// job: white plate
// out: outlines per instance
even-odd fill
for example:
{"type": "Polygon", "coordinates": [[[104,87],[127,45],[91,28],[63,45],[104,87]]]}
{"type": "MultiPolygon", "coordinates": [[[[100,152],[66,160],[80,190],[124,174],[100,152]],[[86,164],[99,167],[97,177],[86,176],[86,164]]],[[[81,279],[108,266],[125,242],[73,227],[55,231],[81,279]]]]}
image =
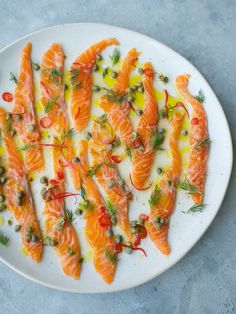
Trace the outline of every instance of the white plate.
{"type": "MultiPolygon", "coordinates": [[[[82,23],[76,24],[62,25],[46,29],[27,36],[13,43],[0,52],[0,96],[5,90],[12,91],[14,87],[13,83],[9,81],[9,72],[18,73],[19,53],[24,44],[30,40],[33,44],[32,60],[39,63],[43,53],[54,42],[62,43],[66,56],[66,68],[73,61],[76,56],[93,43],[105,38],[116,37],[121,43],[120,49],[123,57],[129,48],[135,47],[142,52],[141,58],[142,62],[149,59],[152,61],[157,72],[164,72],[171,79],[166,88],[174,95],[173,83],[176,76],[183,73],[191,73],[190,89],[195,95],[201,87],[206,97],[205,106],[209,123],[209,131],[212,142],[208,164],[208,171],[205,200],[207,206],[204,212],[193,215],[188,215],[181,213],[191,202],[183,193],[179,193],[175,212],[171,221],[170,232],[169,236],[172,250],[170,256],[164,256],[158,252],[150,240],[144,240],[143,245],[149,257],[144,257],[138,252],[132,255],[122,254],[118,266],[114,282],[110,285],[106,285],[95,271],[91,259],[84,263],[80,279],[76,281],[65,276],[61,270],[56,257],[52,249],[46,247],[42,263],[37,265],[20,253],[21,247],[19,235],[13,231],[13,227],[9,227],[6,221],[10,215],[4,212],[5,222],[0,228],[10,235],[11,240],[8,248],[0,247],[1,260],[17,272],[34,281],[50,287],[71,292],[84,292],[88,293],[116,291],[136,286],[146,282],[168,269],[178,261],[193,247],[209,226],[219,209],[224,197],[229,180],[232,166],[232,144],[228,125],[222,108],[214,93],[206,81],[193,65],[177,53],[159,42],[148,37],[132,31],[107,25],[82,23]]],[[[148,206],[143,206],[144,200],[147,204],[147,192],[136,201],[132,202],[130,210],[131,219],[137,217],[140,212],[148,212],[148,206]]],[[[75,222],[82,245],[84,255],[88,256],[88,248],[85,243],[82,230],[83,222],[81,218],[75,222]]],[[[38,183],[36,182],[33,187],[36,194],[36,202],[39,218],[43,209],[43,205],[40,201],[38,183]]],[[[157,82],[159,89],[164,89],[163,83],[157,82]]],[[[108,48],[105,53],[107,57],[113,48],[108,48]]],[[[11,105],[4,105],[7,109],[11,110],[11,105]]],[[[155,177],[154,171],[151,177],[155,177]]],[[[74,206],[73,201],[69,205],[74,206]]]]}

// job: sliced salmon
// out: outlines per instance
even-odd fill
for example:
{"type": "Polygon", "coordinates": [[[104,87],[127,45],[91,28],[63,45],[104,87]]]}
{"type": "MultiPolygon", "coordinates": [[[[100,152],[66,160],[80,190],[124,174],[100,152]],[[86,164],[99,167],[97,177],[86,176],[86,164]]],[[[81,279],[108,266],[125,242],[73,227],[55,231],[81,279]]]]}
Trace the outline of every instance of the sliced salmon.
{"type": "Polygon", "coordinates": [[[120,186],[119,183],[122,178],[117,167],[113,159],[112,152],[109,148],[108,142],[111,142],[113,137],[111,127],[108,122],[98,123],[94,122],[92,129],[92,139],[90,143],[90,151],[92,158],[92,166],[102,165],[99,170],[95,174],[96,179],[97,177],[98,182],[106,194],[106,196],[111,203],[115,206],[117,213],[117,223],[120,228],[129,242],[131,242],[133,238],[129,221],[128,214],[128,209],[130,194],[127,190],[127,185],[120,186]],[[114,186],[109,186],[109,182],[114,182],[114,186]]]}
{"type": "Polygon", "coordinates": [[[171,157],[171,161],[169,169],[166,171],[165,175],[161,178],[159,183],[155,187],[152,193],[149,201],[150,207],[150,214],[149,219],[147,223],[148,231],[150,237],[153,242],[162,253],[166,255],[170,253],[170,247],[168,241],[169,220],[175,208],[176,190],[179,179],[181,172],[182,167],[181,162],[181,156],[178,144],[183,120],[184,116],[184,112],[175,111],[173,115],[173,118],[170,124],[169,143],[169,149],[171,157]]]}
{"type": "Polygon", "coordinates": [[[76,59],[73,63],[70,70],[72,90],[71,88],[71,112],[74,122],[74,126],[78,131],[82,131],[86,126],[89,120],[91,103],[92,88],[93,82],[92,72],[92,68],[96,61],[96,56],[102,53],[105,48],[111,45],[119,45],[119,42],[114,38],[110,38],[112,39],[103,40],[91,46],[78,57],[76,59]]]}
{"type": "Polygon", "coordinates": [[[143,68],[144,70],[143,81],[142,79],[144,89],[145,101],[143,113],[139,120],[137,130],[138,134],[141,139],[144,150],[145,151],[141,151],[137,149],[133,151],[132,160],[132,166],[131,177],[134,187],[140,190],[144,189],[147,183],[146,182],[150,175],[155,156],[156,150],[152,146],[152,137],[157,133],[158,119],[158,109],[153,83],[155,75],[149,76],[145,75],[145,69],[154,72],[151,62],[145,63],[143,68]]]}
{"type": "Polygon", "coordinates": [[[64,141],[66,148],[60,158],[62,160],[66,159],[69,165],[70,173],[75,188],[80,190],[80,181],[78,165],[72,162],[73,157],[75,157],[75,152],[71,136],[63,137],[70,132],[70,128],[66,113],[66,108],[64,96],[64,85],[63,81],[64,63],[65,56],[61,45],[57,44],[53,44],[48,51],[44,53],[41,66],[40,86],[41,88],[41,102],[46,112],[46,116],[50,119],[51,123],[51,130],[54,131],[54,135],[64,141]]]}
{"type": "Polygon", "coordinates": [[[0,127],[3,145],[5,147],[7,163],[7,169],[6,173],[7,181],[3,188],[6,199],[6,203],[7,207],[14,216],[21,228],[20,230],[23,244],[27,251],[34,261],[39,262],[41,259],[43,249],[43,245],[41,233],[30,189],[27,176],[25,172],[24,166],[13,138],[10,133],[6,119],[6,112],[1,108],[0,111],[0,127]],[[20,193],[24,194],[21,198],[22,204],[19,204],[18,198],[20,193]]]}
{"type": "MultiPolygon", "coordinates": [[[[107,115],[109,122],[113,127],[120,139],[122,144],[125,146],[127,145],[132,147],[133,145],[132,137],[133,127],[129,117],[130,104],[125,100],[118,103],[112,102],[108,100],[104,95],[100,99],[100,105],[103,109],[107,115]]],[[[129,75],[133,66],[134,66],[140,54],[137,50],[133,48],[129,51],[124,60],[122,66],[121,70],[119,71],[117,81],[112,91],[120,96],[124,95],[126,89],[129,85],[129,75]]]]}
{"type": "Polygon", "coordinates": [[[83,140],[79,144],[79,148],[80,168],[83,186],[86,192],[86,197],[89,202],[95,206],[92,210],[87,210],[85,217],[86,222],[85,225],[85,229],[84,229],[86,238],[92,250],[93,254],[93,260],[94,266],[96,270],[106,283],[110,284],[113,280],[116,268],[116,255],[114,249],[114,240],[112,236],[107,236],[106,232],[108,228],[99,224],[99,220],[104,214],[105,204],[92,178],[88,174],[89,168],[87,160],[87,142],[83,140]],[[107,254],[114,256],[114,261],[108,258],[107,254]]]}
{"type": "MultiPolygon", "coordinates": [[[[25,145],[27,144],[38,143],[40,139],[40,134],[36,117],[35,111],[34,88],[33,75],[31,61],[31,53],[32,45],[31,43],[27,43],[21,52],[20,69],[19,77],[15,92],[13,113],[18,115],[13,115],[13,125],[17,132],[20,137],[21,142],[25,145]]],[[[44,159],[42,149],[39,145],[35,145],[30,147],[24,154],[24,162],[26,170],[29,173],[39,171],[44,168],[44,159]]]]}
{"type": "Polygon", "coordinates": [[[192,107],[191,116],[191,123],[189,139],[190,149],[190,153],[187,172],[187,178],[190,184],[194,185],[197,188],[198,192],[191,195],[194,202],[199,205],[202,204],[203,199],[204,195],[204,189],[207,167],[207,162],[209,146],[209,138],[206,113],[202,103],[197,100],[193,95],[191,95],[188,89],[188,84],[190,75],[184,74],[186,75],[181,75],[176,78],[176,87],[178,92],[184,101],[188,103],[192,107]]]}

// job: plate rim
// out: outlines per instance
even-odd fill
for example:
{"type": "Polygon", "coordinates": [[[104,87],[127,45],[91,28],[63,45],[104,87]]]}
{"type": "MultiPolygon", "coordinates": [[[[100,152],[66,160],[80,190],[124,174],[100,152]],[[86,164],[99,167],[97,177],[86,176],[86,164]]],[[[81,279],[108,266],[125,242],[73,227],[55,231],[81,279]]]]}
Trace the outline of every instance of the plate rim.
{"type": "Polygon", "coordinates": [[[73,288],[63,288],[37,279],[12,265],[7,261],[0,255],[0,261],[14,271],[29,280],[42,286],[60,291],[72,293],[87,294],[94,294],[109,293],[121,291],[140,286],[152,280],[160,275],[170,269],[186,256],[203,236],[212,223],[219,211],[225,198],[226,194],[232,174],[233,160],[234,159],[233,152],[233,144],[229,124],[222,106],[217,96],[208,81],[194,65],[180,53],[169,47],[158,40],[151,37],[140,32],[125,28],[109,24],[92,22],[76,22],[72,23],[66,23],[54,25],[47,27],[42,28],[25,35],[15,40],[1,49],[0,50],[0,54],[17,43],[30,37],[50,30],[65,27],[84,25],[96,25],[105,27],[109,27],[113,28],[117,30],[126,31],[142,37],[147,40],[151,41],[154,45],[157,43],[173,53],[176,54],[192,67],[200,76],[206,83],[217,101],[223,117],[226,123],[227,129],[225,130],[228,134],[229,144],[229,152],[230,166],[229,168],[227,182],[217,209],[212,217],[204,228],[202,232],[195,240],[189,248],[181,254],[178,258],[165,268],[151,276],[142,280],[141,280],[139,284],[129,284],[124,288],[113,288],[108,291],[100,290],[102,291],[90,291],[92,290],[79,291],[73,288]]]}

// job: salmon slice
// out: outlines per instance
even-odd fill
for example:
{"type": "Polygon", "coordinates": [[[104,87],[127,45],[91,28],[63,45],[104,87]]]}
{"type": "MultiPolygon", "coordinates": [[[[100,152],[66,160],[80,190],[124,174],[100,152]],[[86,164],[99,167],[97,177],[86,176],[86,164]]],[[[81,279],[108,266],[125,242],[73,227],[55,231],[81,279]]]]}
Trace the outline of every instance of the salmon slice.
{"type": "MultiPolygon", "coordinates": [[[[38,143],[40,139],[40,134],[36,117],[34,103],[34,90],[33,75],[31,63],[31,53],[32,45],[31,43],[27,43],[21,52],[20,70],[18,82],[15,91],[15,98],[13,112],[19,116],[13,116],[13,125],[17,132],[20,137],[21,143],[26,144],[38,143]]],[[[42,149],[39,145],[34,145],[29,148],[24,154],[24,162],[26,170],[29,173],[39,171],[44,168],[44,159],[42,149]]]]}
{"type": "Polygon", "coordinates": [[[92,158],[92,163],[93,167],[101,165],[100,169],[95,173],[95,177],[97,178],[98,182],[106,194],[106,196],[111,203],[116,209],[117,224],[122,231],[125,235],[126,239],[130,242],[132,242],[133,236],[131,232],[131,229],[128,216],[128,209],[130,194],[127,190],[126,192],[127,186],[125,183],[122,186],[118,184],[122,179],[118,170],[118,169],[112,159],[112,150],[109,150],[107,143],[112,141],[113,136],[111,127],[107,121],[106,122],[98,123],[94,122],[92,129],[92,139],[90,143],[90,151],[92,158]],[[109,188],[109,182],[114,182],[114,186],[109,188]]]}
{"type": "Polygon", "coordinates": [[[92,68],[96,61],[96,56],[102,53],[105,48],[111,45],[119,45],[119,42],[114,38],[110,38],[112,39],[103,40],[93,45],[81,54],[73,63],[70,70],[72,87],[71,92],[71,112],[76,130],[81,131],[85,128],[89,120],[91,101],[92,89],[93,81],[92,72],[92,68]]]}
{"type": "Polygon", "coordinates": [[[150,175],[155,156],[156,150],[152,146],[152,137],[157,133],[158,117],[158,108],[154,90],[153,82],[155,76],[149,76],[145,75],[145,70],[147,69],[154,72],[153,69],[152,64],[149,62],[144,64],[143,86],[144,88],[145,101],[143,113],[139,120],[137,130],[139,137],[141,138],[142,144],[145,149],[144,151],[134,150],[132,157],[132,164],[131,179],[134,187],[140,190],[145,189],[145,184],[150,175]]]}
{"type": "Polygon", "coordinates": [[[3,188],[6,199],[6,203],[7,207],[14,216],[21,228],[20,230],[23,244],[27,251],[34,261],[39,262],[42,256],[43,246],[42,238],[38,220],[37,219],[32,197],[27,176],[24,170],[24,166],[20,156],[13,138],[10,134],[6,120],[6,112],[0,107],[0,127],[3,144],[4,145],[7,157],[7,164],[8,166],[6,174],[7,180],[3,188]],[[25,194],[21,197],[22,204],[19,204],[18,197],[19,193],[25,194]]]}
{"type": "Polygon", "coordinates": [[[189,103],[192,109],[191,116],[191,123],[189,139],[190,149],[190,153],[187,172],[187,178],[190,184],[194,185],[197,189],[198,192],[194,194],[191,194],[194,202],[199,205],[202,204],[203,199],[204,195],[204,189],[207,167],[207,162],[209,146],[209,137],[208,130],[206,113],[202,103],[197,100],[193,95],[191,95],[188,89],[188,84],[190,75],[184,74],[186,75],[181,75],[176,78],[176,88],[178,92],[185,102],[189,103]]]}
{"type": "MultiPolygon", "coordinates": [[[[107,115],[109,122],[113,127],[120,139],[123,146],[127,145],[131,147],[133,146],[133,142],[132,137],[133,127],[128,115],[129,115],[130,105],[127,101],[122,101],[117,103],[109,101],[104,95],[100,99],[100,105],[103,109],[107,115]]],[[[126,89],[129,85],[129,75],[131,70],[138,58],[140,54],[137,50],[133,48],[128,53],[125,58],[123,62],[122,67],[118,74],[117,82],[112,90],[115,93],[119,95],[124,95],[126,89]]]]}
{"type": "Polygon", "coordinates": [[[179,150],[178,143],[180,135],[183,120],[184,116],[184,112],[177,111],[173,113],[173,118],[170,125],[169,144],[169,149],[171,157],[171,163],[169,168],[164,175],[160,180],[159,184],[157,184],[152,192],[151,197],[149,201],[150,207],[150,214],[149,219],[147,223],[148,231],[150,237],[153,242],[162,253],[166,255],[170,254],[170,247],[168,241],[168,237],[169,221],[173,211],[175,207],[176,191],[177,186],[181,172],[182,167],[181,162],[181,156],[179,150]]]}
{"type": "Polygon", "coordinates": [[[62,155],[61,153],[60,159],[64,160],[65,158],[68,163],[73,184],[76,189],[80,189],[80,181],[78,165],[70,161],[75,157],[75,152],[72,141],[71,137],[72,131],[69,126],[69,124],[66,113],[66,108],[64,96],[64,85],[63,81],[64,63],[65,56],[61,45],[57,44],[53,44],[48,51],[44,53],[41,66],[40,86],[41,88],[41,102],[44,108],[46,115],[51,121],[51,128],[59,139],[64,142],[66,149],[62,155]]]}
{"type": "Polygon", "coordinates": [[[86,192],[86,198],[90,204],[93,204],[94,208],[86,211],[85,220],[85,228],[84,230],[87,241],[93,252],[93,263],[95,268],[97,272],[103,279],[106,283],[110,284],[113,280],[115,274],[116,266],[116,258],[117,256],[114,250],[114,240],[112,236],[107,236],[106,234],[107,228],[104,226],[100,226],[99,221],[104,214],[105,205],[103,200],[92,178],[88,174],[89,168],[87,160],[87,142],[83,140],[79,144],[79,148],[80,168],[83,185],[86,192]]]}

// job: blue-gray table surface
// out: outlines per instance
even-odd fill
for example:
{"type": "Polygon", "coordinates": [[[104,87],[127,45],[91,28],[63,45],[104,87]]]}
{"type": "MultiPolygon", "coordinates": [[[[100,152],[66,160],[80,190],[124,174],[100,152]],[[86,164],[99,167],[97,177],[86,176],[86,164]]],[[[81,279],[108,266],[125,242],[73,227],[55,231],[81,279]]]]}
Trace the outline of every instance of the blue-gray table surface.
{"type": "MultiPolygon", "coordinates": [[[[204,0],[200,1],[188,0],[157,1],[153,0],[117,0],[113,1],[105,0],[79,0],[67,1],[63,0],[19,1],[15,0],[7,1],[0,0],[0,18],[1,24],[0,49],[14,40],[26,34],[42,28],[57,24],[77,22],[100,22],[128,28],[148,35],[166,44],[184,56],[197,67],[210,83],[219,99],[227,116],[234,143],[236,138],[236,2],[232,0],[204,0]]],[[[19,275],[1,263],[0,268],[0,313],[58,313],[91,313],[161,313],[180,314],[189,313],[193,314],[212,313],[236,313],[236,217],[235,212],[236,194],[235,166],[233,172],[227,193],[222,206],[215,220],[206,233],[189,254],[170,270],[153,280],[142,286],[122,292],[108,294],[94,295],[69,294],[43,287],[28,280],[19,275]]]]}

